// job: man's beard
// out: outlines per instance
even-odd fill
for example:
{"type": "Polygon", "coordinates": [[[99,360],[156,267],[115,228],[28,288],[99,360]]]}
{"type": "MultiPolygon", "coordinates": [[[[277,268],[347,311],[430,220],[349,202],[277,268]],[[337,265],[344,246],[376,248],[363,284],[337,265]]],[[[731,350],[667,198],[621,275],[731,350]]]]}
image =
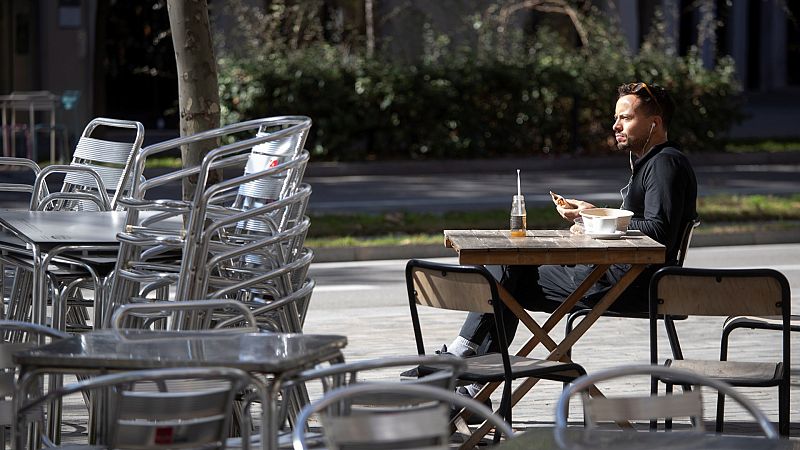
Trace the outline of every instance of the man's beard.
{"type": "Polygon", "coordinates": [[[631,136],[626,135],[626,140],[623,142],[617,142],[616,145],[619,151],[632,151],[639,148],[643,147],[643,142],[641,142],[637,139],[629,137],[631,136]]]}

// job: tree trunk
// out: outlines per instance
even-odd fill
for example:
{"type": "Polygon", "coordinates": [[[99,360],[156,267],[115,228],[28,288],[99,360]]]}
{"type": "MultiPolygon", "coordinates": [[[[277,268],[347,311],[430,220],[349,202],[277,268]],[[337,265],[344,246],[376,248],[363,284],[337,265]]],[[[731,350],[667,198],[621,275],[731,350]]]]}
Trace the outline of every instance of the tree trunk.
{"type": "MultiPolygon", "coordinates": [[[[188,136],[203,131],[219,127],[220,119],[218,80],[206,0],[168,0],[167,5],[175,54],[178,78],[178,96],[180,120],[180,136],[188,136]]],[[[206,142],[181,147],[182,167],[190,167],[198,165],[207,152],[216,147],[216,142],[206,142]]],[[[191,199],[196,189],[196,177],[184,180],[182,188],[184,199],[191,199]]]]}

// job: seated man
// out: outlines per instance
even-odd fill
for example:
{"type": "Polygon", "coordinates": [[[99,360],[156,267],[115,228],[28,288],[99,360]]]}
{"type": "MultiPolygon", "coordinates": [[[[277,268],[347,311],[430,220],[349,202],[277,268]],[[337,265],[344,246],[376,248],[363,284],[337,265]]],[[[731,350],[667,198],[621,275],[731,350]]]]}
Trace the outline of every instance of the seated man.
{"type": "MultiPolygon", "coordinates": [[[[623,208],[634,212],[629,228],[640,230],[666,247],[666,265],[673,264],[677,259],[682,231],[687,223],[696,217],[697,184],[694,172],[688,160],[675,143],[667,140],[667,130],[674,111],[674,103],[663,88],[642,83],[632,83],[619,86],[613,125],[618,150],[629,150],[631,175],[627,185],[621,189],[623,208]]],[[[578,265],[574,266],[493,266],[488,268],[501,283],[527,310],[552,312],[573,292],[592,270],[593,266],[578,265]]],[[[492,314],[469,313],[458,337],[442,351],[459,356],[468,356],[496,351],[491,341],[490,330],[494,325],[492,314]]],[[[652,274],[662,265],[654,265],[642,272],[609,309],[622,312],[646,312],[648,308],[648,284],[652,274]]],[[[630,269],[629,265],[618,264],[610,267],[597,283],[593,285],[577,306],[581,308],[592,307],[630,269]]],[[[578,218],[581,210],[595,206],[587,202],[568,198],[569,205],[557,207],[559,214],[570,222],[578,218]]],[[[513,338],[519,320],[508,310],[505,319],[509,341],[513,338]]],[[[467,393],[462,386],[460,393],[474,395],[480,387],[471,386],[467,393]]]]}

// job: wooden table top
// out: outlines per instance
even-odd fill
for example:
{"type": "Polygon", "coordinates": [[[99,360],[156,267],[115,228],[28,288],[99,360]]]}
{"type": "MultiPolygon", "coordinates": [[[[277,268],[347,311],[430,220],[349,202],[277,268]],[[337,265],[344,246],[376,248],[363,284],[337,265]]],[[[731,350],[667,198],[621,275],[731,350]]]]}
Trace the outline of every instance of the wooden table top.
{"type": "Polygon", "coordinates": [[[548,264],[656,264],[665,262],[665,247],[647,236],[639,232],[631,232],[619,239],[596,239],[583,235],[574,235],[568,230],[528,230],[526,237],[510,237],[509,230],[444,230],[445,245],[454,249],[459,255],[459,264],[543,265],[548,264]]]}

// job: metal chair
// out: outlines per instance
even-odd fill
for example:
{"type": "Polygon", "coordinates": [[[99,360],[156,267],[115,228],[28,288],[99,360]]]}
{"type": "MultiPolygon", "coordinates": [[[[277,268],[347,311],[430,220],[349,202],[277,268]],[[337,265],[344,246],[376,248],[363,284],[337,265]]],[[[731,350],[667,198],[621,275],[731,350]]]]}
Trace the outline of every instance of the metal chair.
{"type": "MultiPolygon", "coordinates": [[[[666,365],[695,372],[737,386],[763,387],[778,386],[779,428],[782,435],[789,435],[790,377],[790,325],[791,295],[788,281],[784,275],[772,269],[704,269],[669,267],[659,270],[653,277],[650,287],[650,331],[651,363],[658,364],[658,342],[656,328],[657,316],[665,314],[675,314],[705,316],[751,315],[781,317],[782,329],[782,344],[780,360],[776,362],[760,363],[737,361],[717,361],[678,359],[667,360],[666,365]]],[[[721,430],[723,417],[719,414],[717,428],[721,430]]],[[[669,389],[675,383],[670,380],[663,380],[669,389]]]]}
{"type": "MultiPolygon", "coordinates": [[[[17,448],[24,448],[25,431],[32,419],[29,413],[47,402],[75,393],[110,391],[108,415],[100,426],[99,439],[100,443],[114,449],[224,449],[235,397],[251,384],[256,385],[249,374],[238,369],[219,367],[204,368],[178,368],[134,371],[98,376],[52,390],[41,396],[22,400],[17,411],[17,429],[16,442],[17,448]],[[192,384],[186,389],[186,382],[192,384]],[[174,389],[177,384],[182,389],[174,389]]],[[[247,434],[243,440],[246,449],[250,440],[247,434]]],[[[251,428],[247,426],[242,428],[246,434],[251,428]]]]}
{"type": "MultiPolygon", "coordinates": [[[[556,437],[563,441],[568,424],[569,403],[573,396],[580,394],[583,402],[585,427],[588,432],[597,428],[600,422],[625,423],[632,420],[651,420],[661,418],[688,417],[692,419],[691,432],[704,433],[702,395],[699,387],[706,386],[732,397],[755,419],[765,436],[770,439],[779,439],[779,435],[765,414],[747,398],[739,393],[728,384],[700,374],[671,367],[652,365],[629,365],[603,370],[578,378],[562,392],[557,404],[555,421],[556,437]],[[680,394],[636,396],[625,395],[616,397],[599,396],[591,397],[588,390],[601,382],[636,375],[644,375],[668,379],[676,383],[693,385],[698,388],[680,394]]],[[[573,448],[561,441],[562,448],[573,448]]],[[[632,428],[622,428],[629,430],[636,430],[632,428]]]]}
{"type": "Polygon", "coordinates": [[[117,200],[126,194],[132,185],[131,174],[131,165],[134,157],[140,149],[144,139],[144,127],[140,122],[103,118],[96,118],[91,121],[83,131],[69,165],[52,165],[43,169],[36,181],[34,194],[45,188],[48,177],[55,173],[65,174],[61,191],[41,196],[35,195],[31,205],[31,210],[49,210],[47,209],[89,211],[117,209],[117,200]],[[131,141],[118,142],[92,137],[97,131],[110,128],[134,130],[131,141]],[[103,205],[97,205],[98,199],[103,205]]]}
{"type": "Polygon", "coordinates": [[[127,230],[118,236],[121,243],[112,290],[114,298],[141,301],[153,298],[166,299],[171,289],[177,301],[198,298],[235,299],[248,305],[257,315],[259,326],[285,332],[301,332],[312,284],[306,280],[308,266],[313,258],[313,252],[302,247],[310,223],[305,213],[312,188],[300,181],[310,154],[301,149],[311,121],[302,117],[278,117],[251,121],[145,148],[134,166],[142,168],[142,159],[190,141],[199,142],[220,138],[239,139],[210,151],[200,166],[181,170],[135,184],[131,197],[120,200],[129,210],[127,230]],[[191,201],[150,199],[152,190],[165,183],[198,175],[198,189],[191,201]],[[227,175],[215,182],[208,178],[208,172],[223,169],[227,175]],[[177,230],[163,224],[169,221],[181,223],[177,230]],[[241,175],[229,176],[238,168],[244,168],[241,175]]]}
{"type": "MultiPolygon", "coordinates": [[[[278,422],[284,426],[296,426],[298,413],[308,402],[308,384],[320,387],[323,395],[334,389],[361,383],[385,382],[386,371],[393,368],[426,364],[439,366],[442,370],[433,374],[403,383],[428,385],[450,390],[455,388],[457,377],[467,364],[459,358],[436,356],[405,356],[403,357],[385,357],[346,363],[337,363],[309,369],[281,380],[276,380],[273,389],[280,392],[281,402],[277,412],[278,422]]],[[[373,395],[351,404],[351,411],[366,409],[370,411],[397,407],[408,403],[408,397],[386,393],[382,395],[373,395]]],[[[279,448],[291,447],[290,432],[279,435],[279,448]]],[[[319,441],[320,434],[313,439],[319,441]]]]}
{"type": "MultiPolygon", "coordinates": [[[[10,429],[14,424],[15,405],[17,369],[12,357],[15,352],[32,348],[45,343],[46,338],[52,341],[69,337],[68,334],[44,326],[18,321],[0,320],[0,333],[2,333],[2,342],[0,342],[0,447],[5,448],[6,436],[6,428],[10,429]]],[[[35,414],[41,414],[43,410],[37,410],[35,414]]]]}
{"type": "MultiPolygon", "coordinates": [[[[91,121],[84,130],[76,149],[70,165],[50,165],[39,172],[32,187],[30,210],[87,211],[107,211],[117,209],[116,200],[131,187],[130,170],[133,157],[140,148],[144,138],[144,128],[140,122],[98,118],[91,121]],[[110,141],[94,137],[102,130],[109,129],[131,130],[130,140],[125,142],[110,141]],[[46,181],[55,173],[65,174],[61,191],[49,193],[46,181]]],[[[48,285],[31,286],[42,296],[52,293],[54,310],[60,314],[52,320],[53,325],[72,331],[81,331],[92,328],[87,324],[91,319],[86,308],[102,301],[102,285],[112,266],[106,263],[97,264],[98,258],[85,258],[86,252],[92,252],[94,256],[102,256],[103,249],[84,247],[80,249],[63,248],[43,256],[43,263],[30,262],[22,258],[17,258],[18,268],[17,284],[29,284],[33,272],[55,264],[58,269],[48,271],[48,285]],[[95,293],[94,299],[86,299],[82,294],[82,289],[92,289],[95,293]]],[[[25,320],[29,307],[24,297],[31,293],[19,292],[23,296],[10,299],[16,319],[25,320]]]]}
{"type": "Polygon", "coordinates": [[[371,383],[350,385],[330,391],[319,400],[303,408],[298,418],[298,423],[293,432],[294,450],[304,450],[309,448],[305,425],[313,414],[321,413],[324,438],[330,450],[363,448],[378,449],[447,449],[450,434],[449,413],[451,404],[469,411],[473,414],[483,418],[494,426],[497,432],[513,439],[514,433],[510,426],[486,407],[473,399],[461,396],[452,391],[432,386],[401,383],[371,383]],[[355,402],[361,402],[373,396],[382,396],[387,394],[397,399],[404,397],[408,398],[408,406],[374,412],[362,411],[354,415],[349,407],[355,402]]]}
{"type": "MultiPolygon", "coordinates": [[[[437,263],[412,259],[406,265],[406,282],[412,321],[418,353],[424,356],[425,348],[417,309],[417,305],[461,311],[471,311],[494,314],[496,326],[491,335],[500,348],[500,353],[487,354],[464,359],[468,362],[466,371],[458,377],[462,381],[479,383],[504,382],[503,395],[499,412],[508,423],[512,423],[511,408],[511,383],[514,379],[531,377],[566,382],[586,373],[579,364],[545,360],[509,355],[502,313],[503,301],[498,292],[498,284],[484,266],[463,266],[437,263]]],[[[436,371],[435,367],[419,366],[419,374],[427,374],[436,371]]]]}
{"type": "MultiPolygon", "coordinates": [[[[249,210],[244,212],[209,219],[199,241],[189,242],[178,236],[156,235],[153,225],[142,233],[144,227],[140,226],[135,233],[123,233],[118,236],[122,243],[136,247],[139,257],[132,253],[130,259],[119,265],[116,273],[120,282],[129,281],[132,288],[138,282],[142,287],[129,293],[134,297],[144,298],[148,291],[168,285],[176,286],[176,298],[236,298],[259,308],[272,301],[289,295],[303,286],[308,268],[314,253],[302,247],[309,224],[307,217],[291,228],[268,234],[237,234],[235,225],[244,218],[259,216],[259,210],[249,210]],[[184,250],[192,246],[199,261],[190,270],[184,250]],[[182,261],[161,259],[164,254],[182,255],[182,261]]],[[[260,208],[268,214],[294,202],[307,202],[310,188],[305,186],[296,193],[260,208]]],[[[296,314],[301,324],[308,303],[298,303],[296,314]]]]}
{"type": "MultiPolygon", "coordinates": [[[[175,299],[208,298],[198,290],[197,279],[203,280],[207,275],[203,270],[208,259],[236,247],[245,248],[253,242],[252,231],[267,230],[262,235],[284,231],[300,222],[297,218],[291,219],[284,213],[287,208],[300,211],[298,215],[302,217],[310,188],[301,186],[299,182],[309,155],[301,149],[311,123],[309,119],[302,117],[278,117],[245,122],[150,146],[142,150],[134,162],[133,186],[131,196],[120,201],[129,211],[126,232],[120,235],[121,245],[117,265],[118,269],[112,288],[115,298],[141,298],[144,290],[160,289],[164,291],[171,285],[176,288],[175,299]],[[210,151],[199,166],[179,170],[138,183],[148,157],[191,143],[215,144],[221,138],[230,143],[210,151]],[[197,188],[191,200],[150,198],[159,186],[197,176],[197,188]],[[216,171],[232,172],[236,168],[243,168],[244,175],[214,180],[209,175],[216,171]],[[176,230],[161,226],[166,220],[176,220],[185,225],[176,230]],[[255,194],[260,188],[280,186],[256,199],[255,194]],[[280,154],[267,154],[277,148],[280,154]],[[295,207],[295,200],[304,206],[295,207]],[[269,198],[277,193],[280,198],[269,198]]],[[[247,253],[231,256],[247,260],[247,253]]],[[[302,284],[303,277],[296,284],[302,284]]]]}
{"type": "MultiPolygon", "coordinates": [[[[180,332],[193,331],[207,333],[257,333],[263,330],[247,305],[236,300],[212,299],[210,300],[175,301],[123,305],[114,311],[111,323],[112,329],[148,329],[157,331],[180,332]]],[[[238,396],[233,411],[233,421],[231,425],[235,430],[250,426],[248,420],[249,400],[242,402],[242,398],[238,396]]],[[[185,383],[173,385],[183,390],[190,389],[192,385],[185,383]]]]}
{"type": "MultiPolygon", "coordinates": [[[[676,260],[674,266],[681,267],[683,266],[686,256],[694,231],[701,223],[699,219],[694,219],[686,224],[683,230],[681,238],[681,242],[676,260]]],[[[664,320],[664,325],[670,344],[673,354],[677,358],[682,358],[677,333],[674,322],[676,320],[683,320],[687,317],[679,315],[677,316],[663,316],[658,318],[664,320]]],[[[572,330],[577,319],[582,318],[589,314],[592,310],[587,308],[574,311],[568,315],[566,323],[565,334],[569,334],[572,330]]],[[[642,319],[649,319],[649,313],[645,312],[640,313],[632,312],[624,312],[606,311],[601,315],[607,317],[642,319]]],[[[572,349],[567,352],[567,355],[571,357],[572,349]]]]}

